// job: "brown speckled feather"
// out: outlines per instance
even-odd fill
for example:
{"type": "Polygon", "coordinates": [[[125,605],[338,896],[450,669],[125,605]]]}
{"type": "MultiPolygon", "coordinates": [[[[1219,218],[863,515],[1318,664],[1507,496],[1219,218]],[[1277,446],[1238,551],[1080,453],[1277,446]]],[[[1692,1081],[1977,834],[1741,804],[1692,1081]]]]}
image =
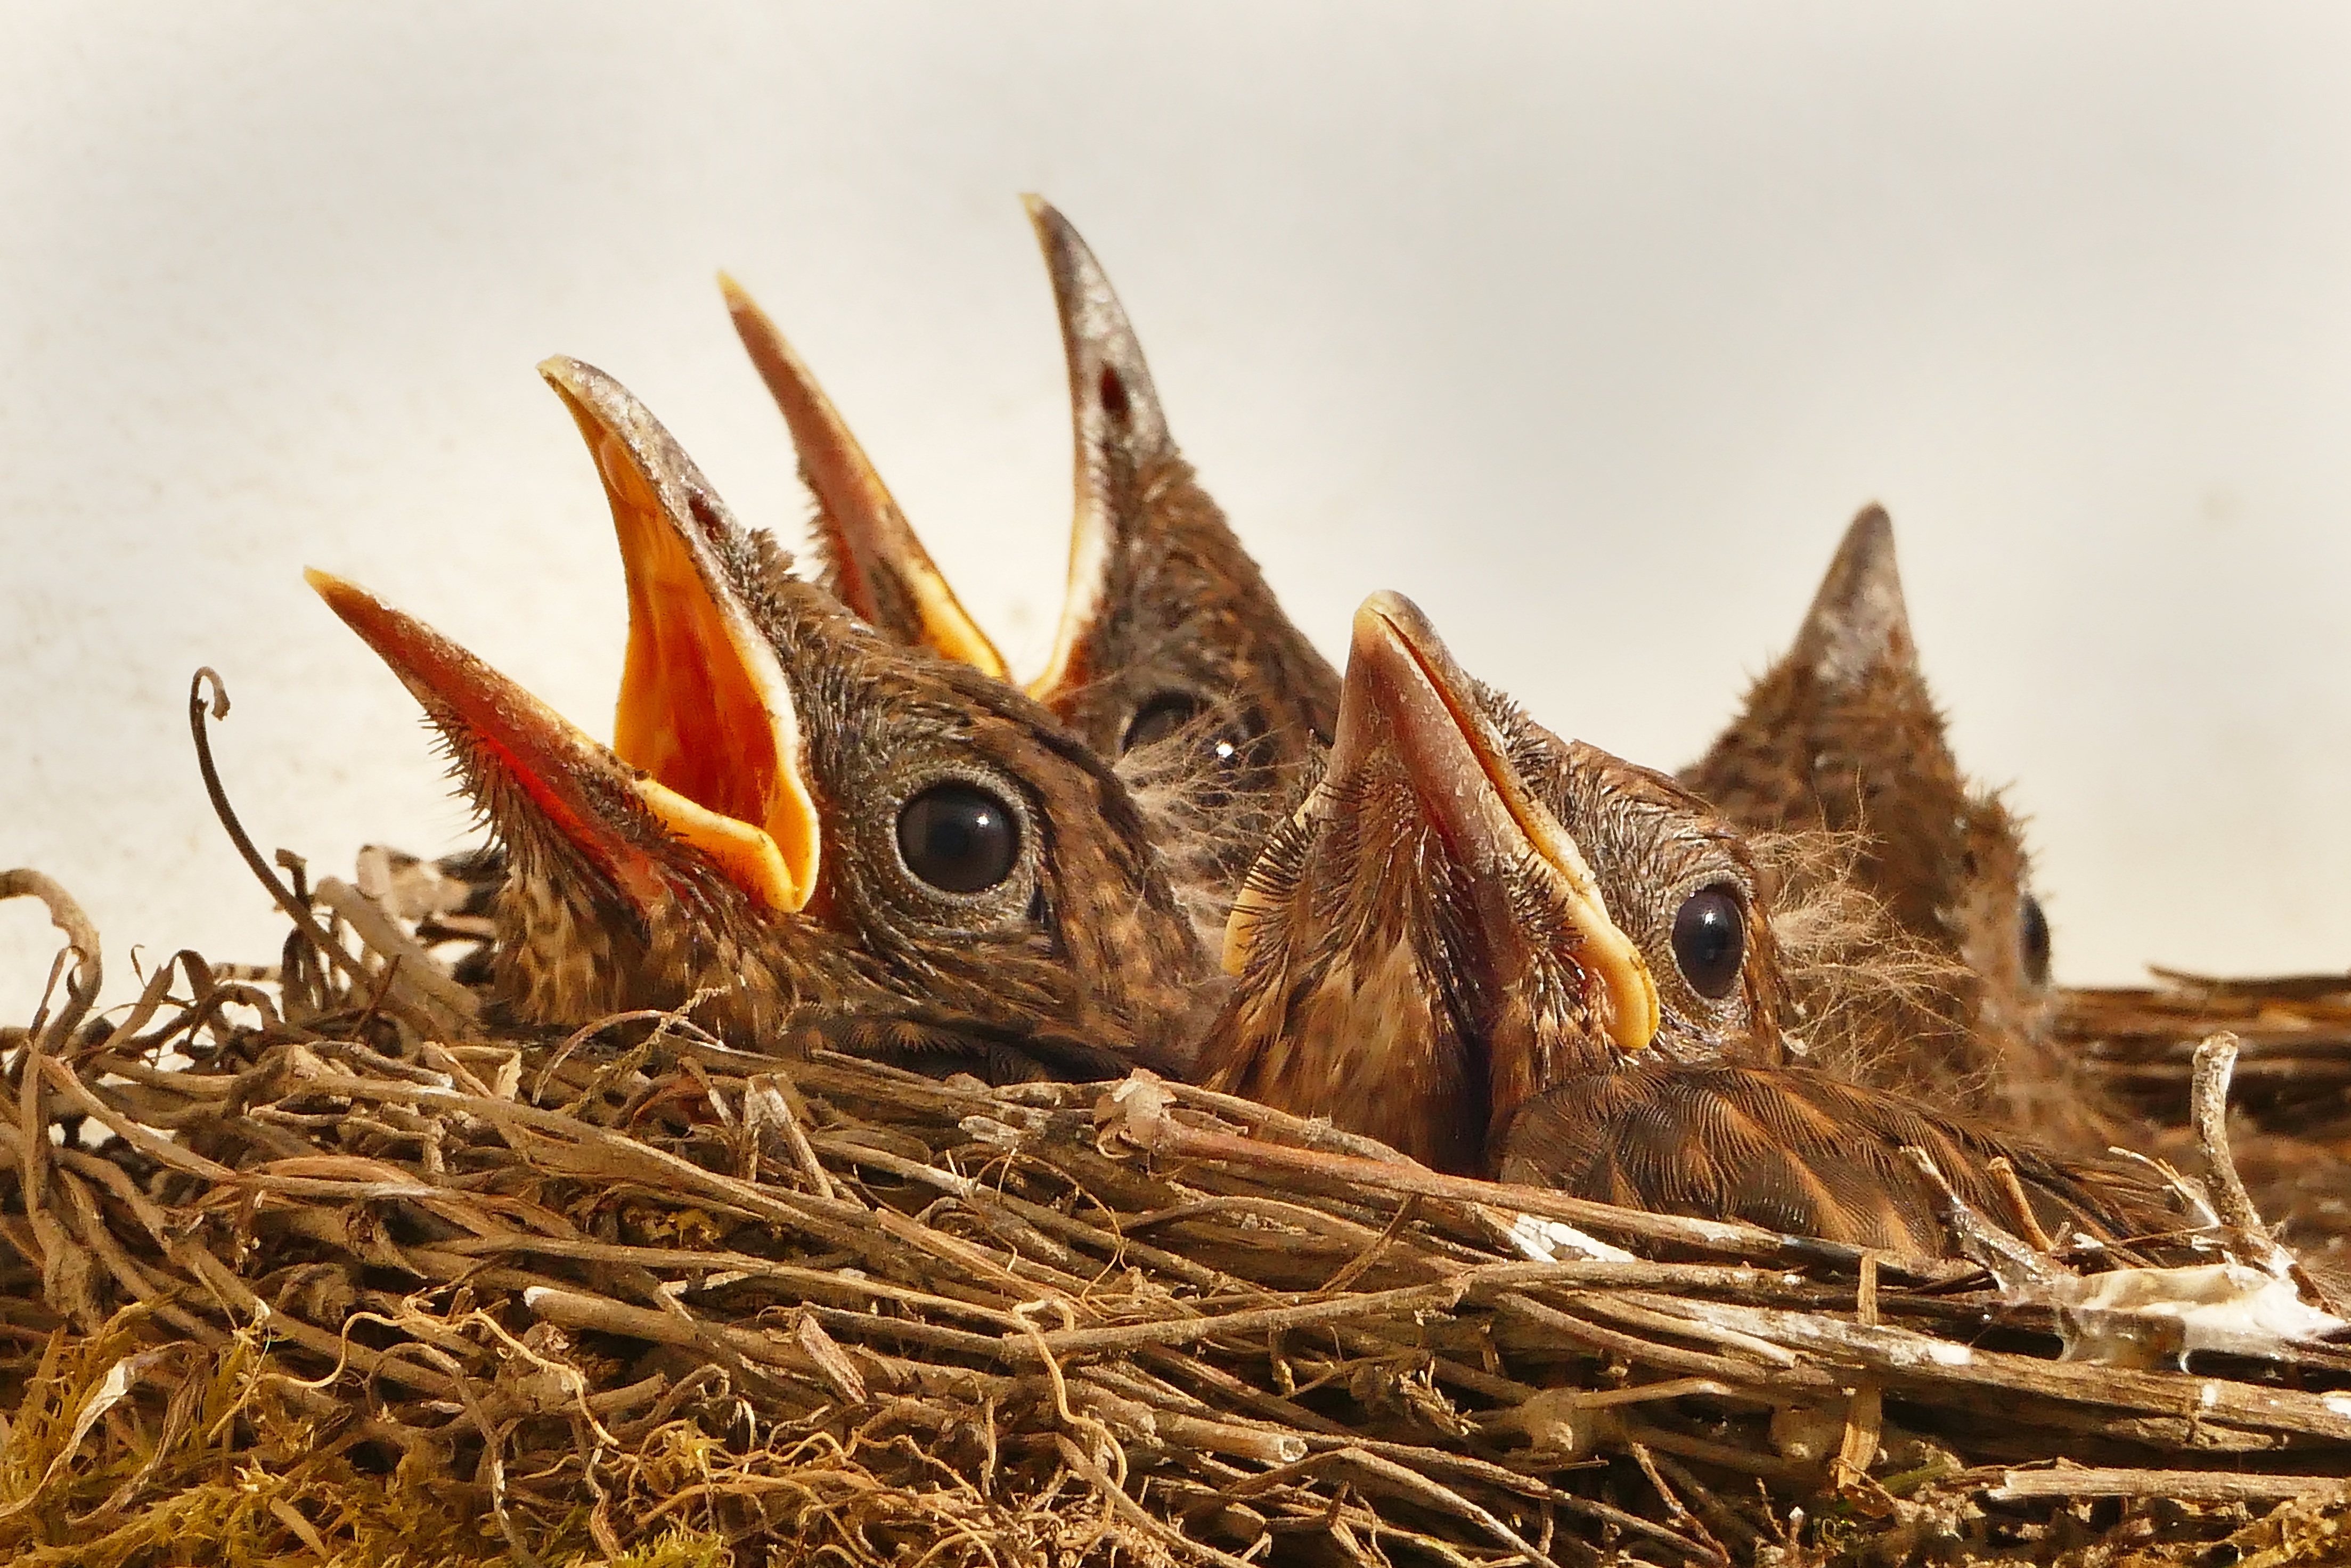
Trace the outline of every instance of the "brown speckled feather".
{"type": "Polygon", "coordinates": [[[2184,1222],[2167,1187],[2140,1167],[2063,1159],[2039,1145],[1937,1113],[1915,1100],[1805,1071],[1645,1064],[1556,1086],[1527,1105],[1506,1134],[1498,1165],[1499,1176],[1662,1212],[1744,1220],[1772,1229],[1928,1257],[1949,1250],[1938,1194],[1902,1150],[1923,1148],[1958,1195],[1997,1224],[2021,1230],[2012,1202],[1990,1168],[1994,1157],[2008,1158],[2040,1224],[2053,1238],[2114,1241],[2171,1231],[2184,1222]]]}

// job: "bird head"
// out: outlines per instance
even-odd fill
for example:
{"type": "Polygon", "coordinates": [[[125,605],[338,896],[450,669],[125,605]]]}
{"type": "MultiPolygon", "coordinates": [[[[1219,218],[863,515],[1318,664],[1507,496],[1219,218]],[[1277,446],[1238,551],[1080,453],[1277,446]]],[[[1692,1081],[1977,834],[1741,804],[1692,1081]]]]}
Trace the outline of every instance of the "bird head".
{"type": "Polygon", "coordinates": [[[1552,1082],[1659,1053],[1677,1060],[1770,1059],[1777,1049],[1777,982],[1761,882],[1740,839],[1669,779],[1548,733],[1459,668],[1418,609],[1399,595],[1377,593],[1358,611],[1329,764],[1292,818],[1270,839],[1233,909],[1224,956],[1235,988],[1208,1037],[1201,1065],[1213,1082],[1304,1114],[1324,1114],[1445,1169],[1481,1170],[1520,1106],[1552,1082]]]}
{"type": "MultiPolygon", "coordinates": [[[[1051,277],[1074,410],[1076,503],[1066,601],[1049,662],[1030,691],[1106,756],[1120,757],[1159,744],[1184,754],[1207,796],[1210,813],[1291,795],[1311,757],[1332,737],[1340,679],[1284,614],[1265,580],[1176,446],[1135,333],[1098,261],[1067,219],[1039,197],[1027,202],[1051,277]]],[[[1182,759],[1161,755],[1155,763],[1163,772],[1182,759]]]]}
{"type": "Polygon", "coordinates": [[[1949,1082],[1968,1101],[2011,1066],[2014,1038],[2032,1033],[2045,1000],[2050,957],[2048,924],[2029,887],[2030,866],[2018,823],[1995,793],[1971,786],[1959,766],[1917,660],[1886,512],[1872,505],[1850,524],[1792,647],[1756,684],[1740,715],[1683,781],[1749,831],[1824,830],[1855,834],[1858,848],[1850,873],[1907,937],[1961,967],[1938,990],[1941,1022],[1920,1018],[1899,1031],[1911,1039],[1873,1069],[1924,1090],[1949,1082]]]}
{"type": "Polygon", "coordinates": [[[604,747],[462,649],[348,584],[314,577],[322,596],[400,674],[446,741],[465,786],[508,847],[512,871],[497,908],[499,977],[523,1018],[571,1024],[625,1009],[678,1006],[711,989],[696,1018],[755,1044],[799,1009],[920,1004],[941,1011],[1042,1023],[1151,1051],[1172,1034],[1205,963],[1129,800],[1108,768],[1022,694],[967,666],[889,643],[789,568],[768,536],[742,529],[676,442],[622,386],[592,367],[560,358],[540,367],[586,439],[606,489],[626,571],[631,621],[612,746],[604,747]]]}

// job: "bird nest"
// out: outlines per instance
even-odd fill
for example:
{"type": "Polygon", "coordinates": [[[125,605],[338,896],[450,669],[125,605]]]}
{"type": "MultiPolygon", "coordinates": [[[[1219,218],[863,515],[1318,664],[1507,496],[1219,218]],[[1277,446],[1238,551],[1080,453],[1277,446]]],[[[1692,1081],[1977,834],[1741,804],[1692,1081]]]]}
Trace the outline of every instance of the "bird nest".
{"type": "Polygon", "coordinates": [[[2057,1031],[2116,1090],[2158,1113],[2177,1104],[2198,1041],[2215,1029],[2226,1028],[2241,1039],[2242,1051],[2237,1069],[2237,1107],[2255,1122],[2304,1137],[2351,1139],[2351,975],[2311,975],[2257,979],[2221,979],[2158,969],[2158,986],[2074,990],[2064,994],[2057,1017],[2057,1031]]]}
{"type": "MultiPolygon", "coordinates": [[[[305,887],[298,866],[288,894],[306,918],[266,977],[176,955],[126,1012],[90,1016],[96,966],[61,964],[49,1007],[7,1041],[16,1113],[0,1127],[7,1193],[0,1218],[0,1552],[12,1563],[1404,1563],[2339,1562],[2351,1546],[2351,1354],[2311,1343],[2184,1344],[2174,1322],[2036,1292],[1970,1263],[1929,1263],[1438,1175],[1324,1125],[1143,1074],[1114,1084],[938,1082],[823,1050],[790,1061],[732,1051],[677,1016],[621,1018],[564,1038],[489,1030],[401,926],[343,883],[305,887]]],[[[12,873],[0,894],[41,894],[80,952],[98,941],[53,883],[12,873]]]]}
{"type": "MultiPolygon", "coordinates": [[[[1326,1125],[1143,1073],[1113,1084],[936,1082],[800,1040],[775,1057],[730,1050],[680,1014],[624,1014],[567,1036],[495,1029],[426,944],[481,935],[429,897],[413,906],[380,857],[356,886],[264,862],[225,804],[204,735],[193,697],[199,760],[229,835],[293,922],[277,965],[236,970],[176,953],[127,1009],[98,1014],[99,937],[65,891],[35,872],[0,873],[0,897],[40,896],[69,944],[28,1027],[0,1031],[16,1113],[0,1124],[0,1552],[10,1563],[662,1564],[1393,1563],[2332,1563],[2350,1554],[2351,1353],[2294,1335],[2315,1318],[2249,1213],[2230,1215],[2252,1262],[2080,1273],[1953,1204],[1972,1262],[1920,1260],[1440,1175],[1326,1125]]],[[[2201,1125],[2225,1142],[2209,1070],[2201,1125]]]]}

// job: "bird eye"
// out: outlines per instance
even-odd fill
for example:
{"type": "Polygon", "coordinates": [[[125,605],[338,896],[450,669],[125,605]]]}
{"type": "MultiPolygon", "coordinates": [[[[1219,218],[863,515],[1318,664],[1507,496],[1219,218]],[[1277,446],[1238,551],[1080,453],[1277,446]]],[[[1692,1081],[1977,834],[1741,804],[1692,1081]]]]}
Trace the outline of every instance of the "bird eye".
{"type": "Polygon", "coordinates": [[[1698,890],[1684,901],[1674,920],[1671,940],[1677,964],[1691,988],[1706,998],[1719,1000],[1729,995],[1739,980],[1745,950],[1745,919],[1740,902],[1734,891],[1720,885],[1698,890]]]}
{"type": "Polygon", "coordinates": [[[1129,724],[1121,743],[1122,753],[1169,737],[1194,721],[1205,707],[1199,698],[1182,692],[1165,692],[1155,695],[1140,706],[1129,724]]]}
{"type": "Polygon", "coordinates": [[[2020,954],[2025,977],[2034,986],[2045,985],[2049,978],[2051,957],[2051,936],[2044,911],[2035,896],[2028,894],[2022,895],[2021,908],[2020,954]]]}
{"type": "Polygon", "coordinates": [[[1019,861],[1021,844],[1020,827],[1012,809],[996,795],[967,782],[951,781],[932,786],[911,799],[900,811],[895,832],[902,859],[910,872],[925,883],[948,893],[977,894],[996,886],[1008,878],[1019,861]]]}

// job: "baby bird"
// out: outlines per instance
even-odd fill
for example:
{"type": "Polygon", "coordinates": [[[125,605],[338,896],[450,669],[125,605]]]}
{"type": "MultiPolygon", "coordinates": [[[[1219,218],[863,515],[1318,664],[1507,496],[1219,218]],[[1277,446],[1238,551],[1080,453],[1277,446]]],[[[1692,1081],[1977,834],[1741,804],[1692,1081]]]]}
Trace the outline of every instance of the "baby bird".
{"type": "Polygon", "coordinates": [[[2073,1164],[1900,1096],[1781,1064],[1783,994],[1769,916],[1771,894],[1738,832],[1673,780],[1546,732],[1460,671],[1417,609],[1397,595],[1377,594],[1360,610],[1328,768],[1267,849],[1235,908],[1224,957],[1236,987],[1210,1030],[1199,1061],[1204,1082],[1378,1137],[1439,1168],[1560,1186],[1587,1197],[1930,1256],[1946,1251],[1937,1191],[1902,1150],[1923,1148],[1957,1193],[1989,1214],[2019,1222],[2010,1194],[2021,1190],[2043,1229],[2112,1239],[2172,1227],[2167,1195],[2134,1172],[2073,1164]],[[2016,1175],[2012,1187],[1992,1166],[2004,1155],[2016,1175]]]}
{"type": "MultiPolygon", "coordinates": [[[[2126,1124],[2049,1042],[2049,925],[2029,886],[2029,864],[2019,826],[1995,793],[1972,787],[1961,772],[1917,658],[1886,513],[1873,505],[1851,523],[1791,649],[1752,686],[1740,714],[1681,781],[1747,831],[1824,829],[1855,835],[1858,849],[1844,874],[1879,900],[1896,928],[1946,967],[1938,983],[1914,988],[1889,988],[1845,1046],[1855,1072],[1959,1111],[1994,1116],[2064,1147],[2102,1151],[2126,1124]]],[[[1823,998],[1799,989],[1798,1004],[1816,1013],[1823,998]]]]}
{"type": "Polygon", "coordinates": [[[1213,929],[1278,810],[1294,799],[1307,764],[1333,734],[1339,675],[1286,617],[1262,575],[1176,448],[1137,338],[1103,270],[1072,225],[1048,203],[1027,198],[1053,286],[1073,402],[1076,503],[1065,604],[1047,665],[1029,690],[1104,756],[1127,759],[1122,773],[1169,825],[1166,838],[1178,880],[1203,892],[1203,922],[1213,929]]]}
{"type": "Polygon", "coordinates": [[[631,624],[612,747],[602,747],[463,649],[349,584],[315,573],[312,584],[406,683],[447,745],[463,785],[508,849],[508,875],[496,901],[496,983],[519,1019],[569,1026],[626,1009],[692,1008],[694,1018],[738,1044],[759,1049],[815,1012],[906,1018],[910,1048],[1002,1078],[1042,1071],[1090,1078],[1124,1071],[1126,1057],[1156,1061],[1196,1030],[1187,1016],[1208,967],[1147,839],[1144,823],[1110,768],[1020,693],[966,665],[893,645],[846,613],[824,590],[794,578],[771,538],[742,529],[670,434],[616,381],[579,361],[556,359],[540,368],[576,421],[603,477],[628,580],[631,624]],[[966,1063],[915,1026],[922,1019],[971,1019],[966,1063]],[[1025,1053],[998,1042],[1030,1034],[1041,1043],[1025,1053]]]}

